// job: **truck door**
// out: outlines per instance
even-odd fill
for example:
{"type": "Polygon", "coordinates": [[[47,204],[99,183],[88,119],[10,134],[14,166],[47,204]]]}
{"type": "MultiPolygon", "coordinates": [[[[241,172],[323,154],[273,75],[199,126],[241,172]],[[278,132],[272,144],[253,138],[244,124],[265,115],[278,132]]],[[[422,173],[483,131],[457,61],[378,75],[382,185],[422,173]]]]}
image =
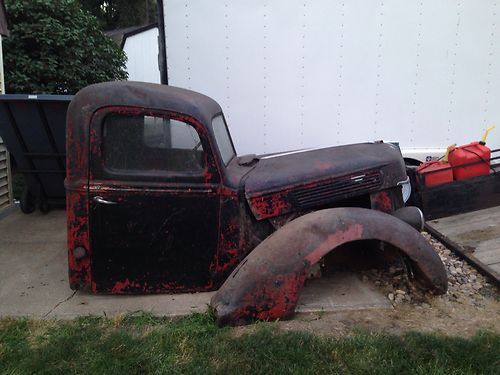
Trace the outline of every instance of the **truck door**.
{"type": "Polygon", "coordinates": [[[216,255],[219,214],[219,188],[220,178],[214,163],[210,140],[204,127],[193,119],[173,113],[149,111],[135,108],[112,108],[98,111],[92,119],[90,133],[90,168],[89,183],[91,267],[92,289],[99,292],[120,293],[206,290],[212,286],[210,268],[216,255]]]}

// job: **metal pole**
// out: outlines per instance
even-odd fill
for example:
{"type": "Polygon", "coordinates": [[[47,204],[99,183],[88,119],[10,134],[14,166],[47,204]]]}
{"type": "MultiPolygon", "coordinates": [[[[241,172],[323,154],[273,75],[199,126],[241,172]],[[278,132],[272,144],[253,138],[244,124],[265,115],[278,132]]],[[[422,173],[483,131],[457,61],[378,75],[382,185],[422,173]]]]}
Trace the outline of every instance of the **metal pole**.
{"type": "Polygon", "coordinates": [[[160,80],[161,84],[169,85],[168,84],[167,59],[166,50],[165,30],[164,13],[164,7],[163,0],[157,0],[158,20],[158,27],[159,31],[158,42],[158,54],[159,52],[158,60],[160,75],[160,80]]]}

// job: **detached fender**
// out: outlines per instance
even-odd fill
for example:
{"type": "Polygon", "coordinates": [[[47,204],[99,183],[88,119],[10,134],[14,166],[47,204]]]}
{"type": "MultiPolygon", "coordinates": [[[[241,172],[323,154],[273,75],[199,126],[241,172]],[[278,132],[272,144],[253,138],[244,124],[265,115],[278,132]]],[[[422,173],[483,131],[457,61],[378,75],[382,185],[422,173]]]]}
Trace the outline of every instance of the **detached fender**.
{"type": "Polygon", "coordinates": [[[315,264],[328,253],[344,243],[360,240],[374,239],[386,242],[400,249],[410,260],[416,280],[425,288],[437,294],[445,293],[447,289],[447,276],[446,271],[439,257],[431,246],[419,232],[401,220],[388,214],[373,210],[358,208],[332,208],[318,211],[299,217],[278,230],[260,244],[238,265],[211,300],[211,305],[219,325],[232,324],[243,324],[257,319],[264,320],[287,319],[293,315],[298,298],[309,270],[315,264]]]}

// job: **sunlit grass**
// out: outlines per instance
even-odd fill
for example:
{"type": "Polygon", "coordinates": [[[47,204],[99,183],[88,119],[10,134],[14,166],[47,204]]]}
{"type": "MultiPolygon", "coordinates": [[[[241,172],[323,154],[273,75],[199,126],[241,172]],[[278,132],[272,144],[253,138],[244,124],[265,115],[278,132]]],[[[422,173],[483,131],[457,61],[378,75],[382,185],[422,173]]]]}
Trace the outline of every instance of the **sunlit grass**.
{"type": "Polygon", "coordinates": [[[355,332],[343,337],[332,337],[301,332],[283,331],[274,323],[261,323],[253,328],[236,334],[233,328],[218,328],[209,314],[197,314],[178,320],[160,319],[147,314],[140,313],[132,315],[122,315],[109,319],[89,317],[68,321],[45,321],[21,319],[0,319],[0,373],[90,373],[94,374],[195,373],[225,373],[258,374],[291,373],[300,374],[353,373],[398,374],[405,373],[428,374],[496,373],[500,365],[500,335],[490,332],[479,332],[471,338],[452,337],[414,333],[399,336],[361,332],[355,332]]]}

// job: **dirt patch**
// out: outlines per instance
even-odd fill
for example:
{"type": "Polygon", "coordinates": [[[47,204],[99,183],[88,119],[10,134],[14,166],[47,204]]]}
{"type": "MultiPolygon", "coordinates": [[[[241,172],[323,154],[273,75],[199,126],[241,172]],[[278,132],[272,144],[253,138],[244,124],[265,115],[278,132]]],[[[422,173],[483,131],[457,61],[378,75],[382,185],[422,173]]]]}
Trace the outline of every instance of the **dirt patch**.
{"type": "Polygon", "coordinates": [[[494,227],[487,227],[483,229],[470,230],[463,233],[457,235],[457,238],[463,241],[471,242],[476,243],[476,242],[488,240],[500,236],[500,227],[494,227]]]}
{"type": "Polygon", "coordinates": [[[366,330],[372,332],[382,332],[394,334],[402,334],[412,331],[440,333],[452,336],[471,336],[479,330],[491,330],[500,333],[500,302],[490,299],[481,306],[477,306],[464,302],[452,302],[440,297],[436,297],[428,307],[413,305],[404,305],[396,306],[391,310],[371,310],[301,315],[296,316],[295,320],[278,323],[282,329],[308,331],[316,333],[337,336],[344,335],[358,329],[366,330]]]}
{"type": "Polygon", "coordinates": [[[447,271],[449,284],[447,293],[439,297],[421,291],[408,277],[405,267],[392,267],[386,270],[371,270],[358,274],[364,282],[371,283],[381,290],[393,305],[393,309],[376,309],[327,313],[298,314],[293,321],[279,322],[280,327],[286,330],[300,330],[329,335],[344,335],[357,329],[396,334],[402,334],[409,331],[432,332],[455,336],[471,336],[479,330],[491,330],[500,333],[500,291],[473,268],[428,234],[424,234],[440,257],[447,271]]]}

